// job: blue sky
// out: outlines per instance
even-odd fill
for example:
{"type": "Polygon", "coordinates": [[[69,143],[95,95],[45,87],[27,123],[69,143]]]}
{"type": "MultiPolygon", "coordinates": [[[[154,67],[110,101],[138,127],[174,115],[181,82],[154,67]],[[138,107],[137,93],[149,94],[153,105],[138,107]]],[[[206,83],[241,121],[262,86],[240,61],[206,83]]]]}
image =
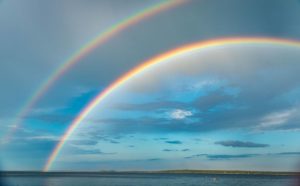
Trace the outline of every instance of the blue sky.
{"type": "MultiPolygon", "coordinates": [[[[227,46],[200,51],[177,58],[171,62],[149,69],[118,89],[101,104],[94,109],[70,138],[62,152],[53,165],[53,170],[122,170],[189,169],[297,170],[300,150],[295,141],[299,141],[300,116],[299,97],[300,90],[299,77],[299,48],[276,45],[255,45],[245,45],[227,46]]],[[[300,28],[298,23],[300,16],[300,2],[295,0],[279,1],[206,1],[189,2],[147,19],[140,23],[129,28],[89,54],[77,65],[70,69],[38,103],[25,118],[21,118],[23,122],[9,142],[1,145],[1,167],[6,170],[41,170],[50,153],[72,120],[89,101],[115,79],[128,70],[150,57],[181,45],[196,41],[227,37],[274,37],[300,40],[300,28]]],[[[1,42],[0,49],[0,83],[1,89],[0,104],[0,135],[3,136],[12,126],[13,121],[18,118],[17,114],[26,101],[53,70],[86,42],[107,28],[134,13],[159,1],[141,1],[131,0],[126,3],[119,1],[58,1],[44,2],[33,0],[24,2],[2,0],[0,4],[0,38],[1,42]]]]}

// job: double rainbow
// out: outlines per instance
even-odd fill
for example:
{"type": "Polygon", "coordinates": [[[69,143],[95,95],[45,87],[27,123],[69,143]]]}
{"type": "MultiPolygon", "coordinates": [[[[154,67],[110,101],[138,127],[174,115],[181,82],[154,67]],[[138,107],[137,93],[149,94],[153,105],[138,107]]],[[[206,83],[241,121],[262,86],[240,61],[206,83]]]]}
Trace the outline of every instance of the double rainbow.
{"type": "Polygon", "coordinates": [[[227,45],[250,44],[273,44],[280,45],[293,46],[300,47],[300,42],[292,40],[285,39],[256,37],[247,37],[245,38],[229,38],[204,41],[197,42],[190,44],[185,45],[154,57],[142,63],[120,77],[115,81],[109,85],[106,89],[99,93],[79,114],[71,123],[59,142],[54,149],[48,159],[44,167],[43,171],[48,171],[59,154],[64,145],[67,140],[72,134],[89,113],[100,103],[114,91],[137,75],[149,68],[162,63],[171,61],[169,59],[175,58],[179,56],[193,51],[210,48],[227,45]]]}
{"type": "Polygon", "coordinates": [[[29,113],[36,104],[46,93],[55,83],[61,77],[73,66],[79,62],[83,58],[96,48],[102,45],[109,40],[121,32],[134,25],[152,16],[156,15],[161,12],[168,10],[181,4],[187,2],[187,0],[166,0],[168,1],[163,1],[151,6],[146,8],[139,12],[127,18],[112,26],[108,29],[101,33],[96,37],[82,47],[72,55],[55,70],[37,89],[37,90],[25,103],[18,113],[10,131],[3,137],[2,141],[7,142],[15,131],[17,130],[21,123],[23,118],[29,114],[29,113]]]}

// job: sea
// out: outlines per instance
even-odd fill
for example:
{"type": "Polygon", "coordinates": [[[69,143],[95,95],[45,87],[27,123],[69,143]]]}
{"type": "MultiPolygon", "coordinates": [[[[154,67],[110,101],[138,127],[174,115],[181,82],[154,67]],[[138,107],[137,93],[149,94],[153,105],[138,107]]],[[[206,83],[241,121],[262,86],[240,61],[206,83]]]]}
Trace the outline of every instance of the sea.
{"type": "Polygon", "coordinates": [[[188,186],[297,186],[296,177],[292,176],[277,176],[255,175],[234,175],[200,174],[121,174],[103,174],[95,176],[94,175],[88,176],[89,175],[79,176],[10,176],[1,176],[2,186],[183,186],[181,185],[188,186]]]}

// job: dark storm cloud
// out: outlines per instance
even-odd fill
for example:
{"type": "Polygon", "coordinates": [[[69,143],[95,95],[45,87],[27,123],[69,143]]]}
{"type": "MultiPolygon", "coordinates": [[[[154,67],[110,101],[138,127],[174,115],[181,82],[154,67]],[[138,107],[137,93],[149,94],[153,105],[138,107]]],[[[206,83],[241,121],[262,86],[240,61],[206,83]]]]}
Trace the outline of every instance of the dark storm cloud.
{"type": "Polygon", "coordinates": [[[268,144],[264,144],[251,142],[245,141],[232,140],[229,140],[225,141],[219,141],[215,142],[215,144],[220,145],[227,147],[237,147],[254,148],[260,148],[269,147],[269,145],[268,144]]]}
{"type": "Polygon", "coordinates": [[[182,144],[182,142],[178,140],[171,140],[169,141],[165,141],[165,143],[172,144],[182,144]]]}

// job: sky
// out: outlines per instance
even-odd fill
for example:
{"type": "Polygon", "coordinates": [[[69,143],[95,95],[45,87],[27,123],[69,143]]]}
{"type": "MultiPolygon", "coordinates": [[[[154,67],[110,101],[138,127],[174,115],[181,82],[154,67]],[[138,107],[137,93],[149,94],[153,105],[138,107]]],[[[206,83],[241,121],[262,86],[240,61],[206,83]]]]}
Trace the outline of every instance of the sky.
{"type": "MultiPolygon", "coordinates": [[[[300,47],[266,43],[242,43],[235,45],[225,45],[196,50],[170,59],[165,63],[156,65],[140,73],[115,90],[90,112],[66,142],[49,170],[137,170],[192,169],[266,170],[282,171],[299,170],[300,148],[296,142],[300,137],[300,102],[299,63],[300,47]]],[[[1,88],[0,105],[0,134],[1,140],[0,161],[2,170],[42,170],[53,150],[74,119],[96,95],[125,73],[142,62],[155,56],[186,44],[220,38],[245,37],[270,37],[300,41],[300,2],[296,0],[273,0],[267,1],[253,0],[239,1],[205,0],[187,1],[146,18],[120,32],[84,57],[58,79],[25,116],[19,114],[27,101],[50,75],[69,57],[102,32],[130,16],[162,1],[140,1],[136,0],[112,1],[55,0],[50,2],[34,0],[25,1],[9,0],[1,0],[0,5],[0,84],[1,88]],[[5,138],[11,130],[15,131],[7,139],[5,138]],[[20,120],[17,126],[15,120],[20,120]]]]}

